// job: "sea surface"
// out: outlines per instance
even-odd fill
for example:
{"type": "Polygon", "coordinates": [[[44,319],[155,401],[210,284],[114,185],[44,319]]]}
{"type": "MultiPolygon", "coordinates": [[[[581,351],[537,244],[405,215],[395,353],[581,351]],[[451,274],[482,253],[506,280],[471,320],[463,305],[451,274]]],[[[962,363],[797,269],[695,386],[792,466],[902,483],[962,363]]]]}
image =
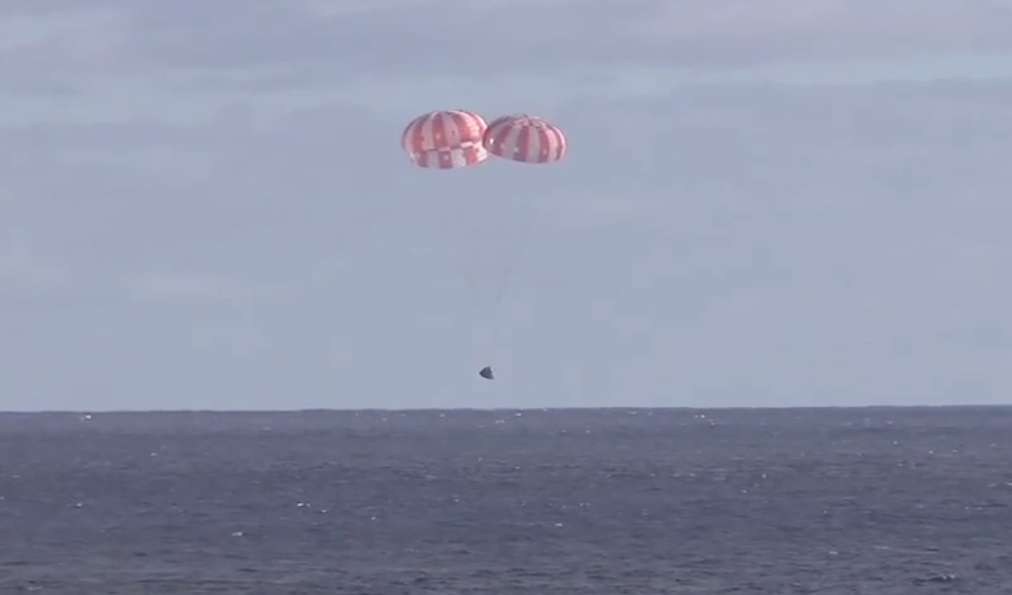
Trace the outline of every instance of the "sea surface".
{"type": "Polygon", "coordinates": [[[869,409],[713,410],[657,409],[384,412],[0,414],[0,593],[99,595],[132,594],[524,594],[921,594],[1012,595],[1012,408],[875,408],[869,409]]]}

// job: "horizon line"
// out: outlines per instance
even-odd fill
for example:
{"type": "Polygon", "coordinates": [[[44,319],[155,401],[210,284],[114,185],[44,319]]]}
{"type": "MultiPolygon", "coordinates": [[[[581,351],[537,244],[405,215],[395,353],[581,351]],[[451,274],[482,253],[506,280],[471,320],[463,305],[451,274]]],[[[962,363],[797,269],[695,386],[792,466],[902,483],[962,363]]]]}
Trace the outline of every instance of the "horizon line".
{"type": "Polygon", "coordinates": [[[983,409],[1012,408],[1012,403],[982,403],[980,404],[852,405],[759,406],[714,406],[708,407],[686,406],[619,406],[615,405],[578,407],[465,407],[347,408],[254,409],[102,409],[4,410],[0,410],[0,416],[35,415],[97,415],[166,414],[282,414],[305,413],[392,413],[461,412],[508,412],[627,411],[795,411],[808,410],[939,409],[983,409]]]}

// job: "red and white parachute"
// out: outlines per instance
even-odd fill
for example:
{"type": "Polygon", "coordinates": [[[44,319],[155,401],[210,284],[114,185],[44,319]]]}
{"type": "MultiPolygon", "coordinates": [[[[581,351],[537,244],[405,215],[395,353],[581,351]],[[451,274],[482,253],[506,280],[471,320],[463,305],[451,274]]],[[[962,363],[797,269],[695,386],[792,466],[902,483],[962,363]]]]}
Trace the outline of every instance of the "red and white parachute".
{"type": "Polygon", "coordinates": [[[413,163],[419,167],[447,169],[471,166],[482,162],[488,158],[488,153],[483,144],[483,135],[487,127],[486,121],[478,114],[464,110],[431,111],[418,117],[408,124],[402,135],[402,145],[413,163]]]}
{"type": "Polygon", "coordinates": [[[483,145],[488,152],[499,157],[523,163],[547,163],[557,161],[563,158],[566,152],[567,144],[565,136],[561,129],[542,117],[519,114],[499,117],[488,124],[483,136],[483,145]]]}

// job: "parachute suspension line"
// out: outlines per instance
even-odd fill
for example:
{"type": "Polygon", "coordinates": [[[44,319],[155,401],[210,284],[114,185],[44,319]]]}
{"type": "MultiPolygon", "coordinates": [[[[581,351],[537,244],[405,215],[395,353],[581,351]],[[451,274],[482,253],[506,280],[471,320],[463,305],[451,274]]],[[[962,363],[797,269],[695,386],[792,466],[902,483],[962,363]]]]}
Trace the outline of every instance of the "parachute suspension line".
{"type": "Polygon", "coordinates": [[[495,298],[497,306],[502,304],[507,290],[513,275],[513,270],[509,269],[503,276],[500,283],[497,286],[495,298]]]}
{"type": "Polygon", "coordinates": [[[469,293],[471,306],[476,308],[480,302],[480,285],[475,273],[467,267],[464,263],[460,263],[458,267],[465,284],[467,285],[469,293]]]}
{"type": "Polygon", "coordinates": [[[500,341],[501,312],[498,306],[502,301],[498,294],[503,293],[501,278],[503,250],[497,245],[501,241],[500,224],[502,217],[498,210],[499,205],[490,206],[467,197],[463,203],[455,202],[450,204],[452,215],[442,220],[448,233],[447,239],[455,245],[453,261],[468,295],[470,307],[465,309],[468,332],[469,351],[473,354],[475,366],[484,366],[493,361],[497,345],[500,341]]]}

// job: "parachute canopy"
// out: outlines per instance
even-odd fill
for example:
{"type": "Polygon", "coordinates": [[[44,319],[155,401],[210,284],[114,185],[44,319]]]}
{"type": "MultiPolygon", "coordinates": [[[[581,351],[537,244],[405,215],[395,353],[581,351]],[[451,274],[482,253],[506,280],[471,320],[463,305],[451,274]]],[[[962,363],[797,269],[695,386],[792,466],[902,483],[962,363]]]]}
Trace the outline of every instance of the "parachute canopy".
{"type": "Polygon", "coordinates": [[[447,169],[471,166],[482,162],[488,158],[488,153],[483,144],[483,135],[487,127],[485,120],[478,114],[464,110],[431,111],[418,117],[408,124],[402,135],[402,145],[412,162],[418,167],[447,169]]]}
{"type": "Polygon", "coordinates": [[[544,118],[522,114],[515,114],[497,118],[488,124],[483,136],[484,147],[490,153],[499,157],[523,163],[547,163],[561,160],[566,153],[567,142],[563,131],[544,118]]]}
{"type": "Polygon", "coordinates": [[[479,375],[483,378],[490,380],[494,379],[494,375],[491,367],[487,366],[479,370],[479,375]]]}

